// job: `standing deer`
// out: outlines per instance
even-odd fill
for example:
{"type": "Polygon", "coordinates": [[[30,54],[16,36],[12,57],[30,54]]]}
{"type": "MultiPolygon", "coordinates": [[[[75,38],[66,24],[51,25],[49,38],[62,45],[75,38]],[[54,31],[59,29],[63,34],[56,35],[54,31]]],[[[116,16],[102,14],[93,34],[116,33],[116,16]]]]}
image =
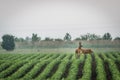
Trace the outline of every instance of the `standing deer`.
{"type": "Polygon", "coordinates": [[[76,58],[79,58],[81,53],[81,48],[82,46],[80,41],[79,43],[79,47],[75,50],[75,54],[76,58]]]}
{"type": "Polygon", "coordinates": [[[90,49],[83,49],[81,48],[82,46],[80,41],[79,43],[79,47],[75,50],[75,54],[76,58],[79,58],[81,56],[79,55],[83,53],[84,54],[92,54],[94,52],[90,49]]]}

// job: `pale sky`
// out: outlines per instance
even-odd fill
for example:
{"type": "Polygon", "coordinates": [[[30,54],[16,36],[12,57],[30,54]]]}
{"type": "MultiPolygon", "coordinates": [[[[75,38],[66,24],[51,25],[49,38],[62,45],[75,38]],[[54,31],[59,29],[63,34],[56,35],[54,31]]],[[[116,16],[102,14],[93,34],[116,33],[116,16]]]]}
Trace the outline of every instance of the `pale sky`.
{"type": "Polygon", "coordinates": [[[88,33],[94,33],[99,35],[103,35],[104,33],[109,32],[112,34],[112,37],[120,36],[120,0],[0,0],[0,37],[4,35],[5,34],[11,34],[18,37],[23,37],[23,38],[27,36],[31,37],[32,35],[32,33],[37,33],[43,40],[45,37],[58,38],[63,38],[66,33],[68,32],[72,35],[73,39],[80,36],[80,35],[88,33]]]}

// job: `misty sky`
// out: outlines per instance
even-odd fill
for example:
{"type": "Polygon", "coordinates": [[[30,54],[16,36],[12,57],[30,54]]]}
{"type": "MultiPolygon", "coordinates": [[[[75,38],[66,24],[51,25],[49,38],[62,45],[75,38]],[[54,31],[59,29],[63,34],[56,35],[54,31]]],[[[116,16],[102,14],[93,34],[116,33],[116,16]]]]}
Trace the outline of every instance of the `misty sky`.
{"type": "Polygon", "coordinates": [[[36,33],[43,39],[46,37],[59,38],[63,38],[65,34],[65,33],[69,32],[72,36],[73,38],[78,37],[82,34],[91,33],[102,35],[106,32],[110,32],[111,33],[113,37],[119,36],[120,38],[120,0],[0,0],[0,37],[4,35],[5,34],[11,34],[18,37],[24,37],[28,36],[31,37],[32,35],[32,33],[36,33]]]}

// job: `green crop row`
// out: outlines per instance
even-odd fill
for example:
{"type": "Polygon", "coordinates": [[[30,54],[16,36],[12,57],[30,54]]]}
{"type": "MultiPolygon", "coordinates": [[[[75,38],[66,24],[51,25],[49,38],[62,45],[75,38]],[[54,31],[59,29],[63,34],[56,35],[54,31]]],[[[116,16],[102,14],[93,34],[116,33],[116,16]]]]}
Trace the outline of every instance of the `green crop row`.
{"type": "Polygon", "coordinates": [[[7,68],[11,65],[12,65],[12,62],[8,61],[6,62],[1,64],[0,67],[0,72],[1,72],[7,68]]]}
{"type": "Polygon", "coordinates": [[[112,76],[113,80],[120,80],[120,73],[117,69],[117,67],[114,61],[110,59],[108,59],[109,68],[112,74],[112,76]]]}
{"type": "Polygon", "coordinates": [[[15,63],[5,70],[0,73],[0,78],[4,78],[10,75],[17,69],[26,63],[25,61],[23,62],[24,61],[20,61],[16,63],[15,63]]]}
{"type": "Polygon", "coordinates": [[[65,70],[67,65],[70,63],[69,60],[63,60],[59,66],[57,71],[56,72],[51,78],[50,80],[60,80],[65,70]]]}
{"type": "Polygon", "coordinates": [[[79,80],[89,80],[91,77],[91,71],[92,73],[91,69],[92,65],[91,67],[92,59],[90,54],[88,54],[87,56],[87,60],[86,58],[83,70],[83,75],[81,79],[79,80]]]}
{"type": "Polygon", "coordinates": [[[68,54],[61,62],[61,63],[58,68],[58,69],[55,74],[51,77],[51,80],[60,80],[65,70],[67,65],[70,63],[69,60],[69,59],[72,55],[73,54],[68,54]]]}
{"type": "Polygon", "coordinates": [[[56,64],[59,65],[57,64],[61,62],[59,60],[55,60],[53,61],[49,64],[48,64],[44,70],[36,79],[37,80],[44,80],[48,77],[47,76],[51,75],[51,73],[50,75],[51,71],[56,64]]]}
{"type": "Polygon", "coordinates": [[[70,69],[68,76],[66,79],[67,80],[76,80],[76,76],[78,72],[79,66],[79,64],[83,62],[84,60],[84,55],[82,55],[81,54],[80,59],[73,59],[70,69]]]}
{"type": "Polygon", "coordinates": [[[110,71],[112,75],[112,79],[115,80],[120,80],[120,72],[118,70],[114,60],[111,59],[106,57],[105,54],[102,54],[103,57],[106,63],[107,62],[108,63],[110,71]]]}
{"type": "Polygon", "coordinates": [[[112,55],[114,53],[106,53],[106,56],[108,56],[108,58],[114,60],[115,62],[116,58],[112,55]]]}
{"type": "Polygon", "coordinates": [[[101,60],[97,54],[93,54],[95,55],[96,65],[96,70],[97,76],[96,80],[106,80],[106,74],[104,68],[104,64],[102,60],[101,60]]]}
{"type": "MultiPolygon", "coordinates": [[[[24,76],[23,79],[27,80],[32,79],[34,79],[35,78],[38,73],[39,75],[39,73],[43,66],[47,65],[50,61],[57,57],[59,54],[58,54],[51,56],[52,55],[48,55],[52,57],[50,57],[46,59],[44,58],[40,59],[41,62],[38,62],[29,73],[24,76]]],[[[47,56],[47,57],[48,57],[49,56],[47,56]]]]}
{"type": "Polygon", "coordinates": [[[21,78],[22,77],[26,74],[27,74],[27,73],[31,67],[35,65],[37,62],[38,61],[32,61],[28,62],[27,64],[25,64],[16,71],[15,73],[8,77],[8,80],[12,80],[21,78]]]}
{"type": "Polygon", "coordinates": [[[120,53],[105,53],[98,54],[96,53],[92,54],[94,57],[91,56],[91,54],[81,54],[79,58],[77,60],[74,54],[63,54],[65,53],[58,54],[54,54],[50,53],[48,54],[0,54],[0,79],[3,80],[91,80],[94,73],[95,75],[96,73],[96,80],[106,80],[109,75],[106,71],[108,69],[111,74],[112,78],[112,80],[118,80],[120,79],[119,65],[116,65],[116,61],[119,62],[120,60],[120,53]],[[92,73],[93,67],[92,69],[92,65],[93,65],[97,66],[96,67],[92,73]],[[92,61],[95,56],[95,64],[92,61]],[[107,66],[106,64],[107,62],[107,66]]]}

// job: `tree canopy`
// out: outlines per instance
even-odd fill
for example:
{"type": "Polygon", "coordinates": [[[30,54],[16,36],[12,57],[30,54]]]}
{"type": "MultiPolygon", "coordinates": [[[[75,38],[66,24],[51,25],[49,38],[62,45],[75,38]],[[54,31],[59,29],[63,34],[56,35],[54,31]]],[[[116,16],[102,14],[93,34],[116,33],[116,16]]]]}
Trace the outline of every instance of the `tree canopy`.
{"type": "Polygon", "coordinates": [[[15,46],[14,40],[14,36],[6,34],[7,35],[3,35],[2,40],[3,40],[1,45],[3,49],[6,49],[7,51],[14,50],[15,46]]]}
{"type": "Polygon", "coordinates": [[[64,40],[67,41],[71,41],[71,37],[72,38],[70,34],[68,33],[66,33],[65,37],[64,35],[64,40]]]}
{"type": "Polygon", "coordinates": [[[105,33],[103,36],[103,40],[112,40],[112,37],[110,33],[105,33]]]}

